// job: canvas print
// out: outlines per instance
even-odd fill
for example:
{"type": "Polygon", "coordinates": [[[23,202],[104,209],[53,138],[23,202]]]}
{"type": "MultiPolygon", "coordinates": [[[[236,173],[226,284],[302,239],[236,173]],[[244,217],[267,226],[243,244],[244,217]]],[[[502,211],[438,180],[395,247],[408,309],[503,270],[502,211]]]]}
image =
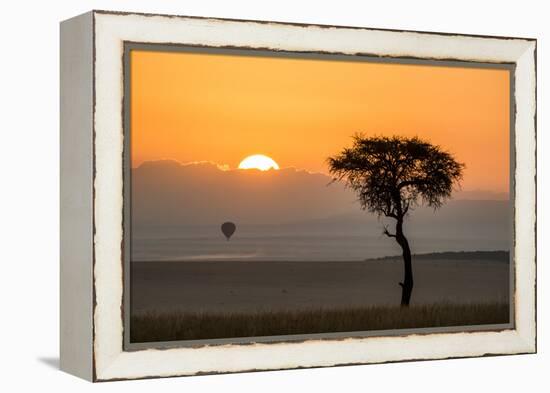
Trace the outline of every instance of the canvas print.
{"type": "Polygon", "coordinates": [[[496,329],[511,322],[513,207],[510,196],[512,89],[512,69],[500,65],[368,58],[357,56],[312,55],[258,51],[142,45],[127,51],[125,87],[127,183],[125,227],[130,247],[125,251],[128,282],[129,342],[144,343],[246,338],[288,338],[303,335],[328,335],[395,334],[412,329],[496,329]]]}

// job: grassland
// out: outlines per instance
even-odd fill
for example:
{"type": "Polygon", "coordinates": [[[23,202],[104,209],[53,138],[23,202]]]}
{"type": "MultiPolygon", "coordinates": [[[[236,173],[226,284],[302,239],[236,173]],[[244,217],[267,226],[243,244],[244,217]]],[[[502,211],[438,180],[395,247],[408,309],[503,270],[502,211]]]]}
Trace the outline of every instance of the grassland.
{"type": "Polygon", "coordinates": [[[150,342],[245,337],[363,331],[394,329],[475,325],[509,323],[509,308],[508,303],[496,303],[460,304],[443,303],[427,305],[413,305],[407,308],[396,306],[380,306],[345,308],[280,311],[236,312],[231,313],[215,312],[142,312],[131,316],[131,342],[150,342]]]}

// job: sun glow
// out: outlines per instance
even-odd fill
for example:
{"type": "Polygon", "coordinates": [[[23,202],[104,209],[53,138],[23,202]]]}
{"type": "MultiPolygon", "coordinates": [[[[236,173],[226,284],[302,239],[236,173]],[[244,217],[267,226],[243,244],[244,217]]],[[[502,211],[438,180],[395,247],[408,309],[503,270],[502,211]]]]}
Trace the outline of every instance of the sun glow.
{"type": "Polygon", "coordinates": [[[252,155],[247,157],[241,161],[238,168],[241,169],[258,169],[262,171],[266,171],[272,169],[278,170],[279,166],[274,160],[267,156],[261,154],[252,155]]]}

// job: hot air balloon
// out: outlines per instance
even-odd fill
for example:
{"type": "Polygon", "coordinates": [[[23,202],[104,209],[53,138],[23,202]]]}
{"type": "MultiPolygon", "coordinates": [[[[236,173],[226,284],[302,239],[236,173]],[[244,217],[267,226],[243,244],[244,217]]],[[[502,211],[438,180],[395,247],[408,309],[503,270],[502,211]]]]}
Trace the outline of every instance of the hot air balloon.
{"type": "Polygon", "coordinates": [[[236,225],[232,222],[224,222],[221,226],[221,230],[226,237],[227,239],[228,242],[230,238],[235,232],[236,230],[236,225]]]}

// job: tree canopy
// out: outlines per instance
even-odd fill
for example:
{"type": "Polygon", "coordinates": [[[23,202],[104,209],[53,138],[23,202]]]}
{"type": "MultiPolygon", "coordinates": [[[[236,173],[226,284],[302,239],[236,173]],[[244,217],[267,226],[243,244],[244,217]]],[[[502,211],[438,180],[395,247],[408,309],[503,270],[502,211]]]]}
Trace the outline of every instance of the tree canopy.
{"type": "Polygon", "coordinates": [[[374,213],[401,220],[411,208],[421,203],[438,209],[446,199],[450,197],[454,187],[462,178],[464,164],[457,162],[452,155],[439,147],[416,137],[409,138],[396,136],[388,137],[366,137],[360,133],[353,137],[353,145],[335,156],[328,158],[329,169],[335,180],[344,180],[347,186],[357,192],[362,208],[374,213]]]}

